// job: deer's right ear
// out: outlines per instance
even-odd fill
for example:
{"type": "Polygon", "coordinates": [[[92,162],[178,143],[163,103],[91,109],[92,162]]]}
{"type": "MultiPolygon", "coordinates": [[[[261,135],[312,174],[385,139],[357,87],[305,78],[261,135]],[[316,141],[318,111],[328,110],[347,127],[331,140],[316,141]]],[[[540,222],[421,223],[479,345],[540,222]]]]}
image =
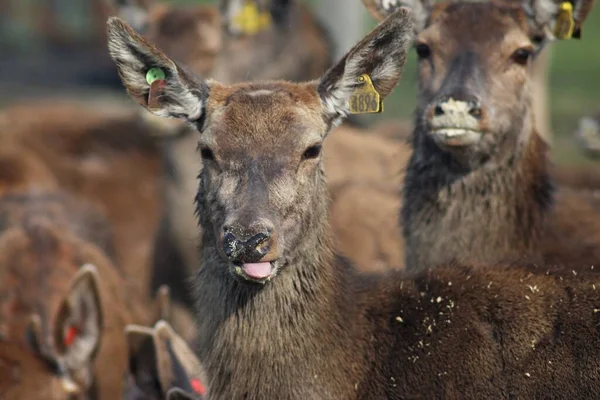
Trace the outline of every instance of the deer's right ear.
{"type": "Polygon", "coordinates": [[[414,21],[414,27],[415,33],[417,33],[424,29],[431,14],[435,1],[436,0],[363,0],[363,3],[369,12],[376,20],[381,21],[401,7],[405,7],[411,9],[414,21]]]}
{"type": "Polygon", "coordinates": [[[400,8],[391,14],[370,33],[349,51],[346,56],[325,74],[320,81],[317,89],[322,101],[326,122],[335,125],[350,113],[350,101],[356,90],[369,83],[365,76],[369,77],[376,92],[381,100],[390,94],[400,77],[406,60],[407,51],[413,40],[413,25],[410,9],[400,8]]]}
{"type": "Polygon", "coordinates": [[[209,90],[205,82],[186,69],[178,65],[156,47],[148,42],[133,30],[127,23],[117,17],[113,17],[108,20],[108,45],[110,54],[117,67],[122,81],[131,97],[137,102],[154,114],[163,117],[181,118],[193,123],[201,119],[209,90]]]}

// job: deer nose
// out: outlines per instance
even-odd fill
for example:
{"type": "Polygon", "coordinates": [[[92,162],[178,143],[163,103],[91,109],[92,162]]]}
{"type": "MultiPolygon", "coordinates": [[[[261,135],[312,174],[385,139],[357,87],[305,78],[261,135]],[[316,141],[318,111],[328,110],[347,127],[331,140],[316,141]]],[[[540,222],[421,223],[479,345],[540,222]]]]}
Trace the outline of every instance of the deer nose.
{"type": "Polygon", "coordinates": [[[437,101],[433,108],[432,119],[441,118],[459,119],[462,117],[468,117],[480,120],[483,116],[484,112],[481,104],[477,99],[473,98],[457,99],[451,97],[447,97],[437,101]]]}
{"type": "Polygon", "coordinates": [[[242,229],[230,226],[223,227],[222,244],[223,252],[228,259],[232,261],[247,263],[259,262],[269,253],[272,247],[272,241],[273,237],[271,228],[264,227],[258,231],[254,230],[250,232],[242,229]]]}

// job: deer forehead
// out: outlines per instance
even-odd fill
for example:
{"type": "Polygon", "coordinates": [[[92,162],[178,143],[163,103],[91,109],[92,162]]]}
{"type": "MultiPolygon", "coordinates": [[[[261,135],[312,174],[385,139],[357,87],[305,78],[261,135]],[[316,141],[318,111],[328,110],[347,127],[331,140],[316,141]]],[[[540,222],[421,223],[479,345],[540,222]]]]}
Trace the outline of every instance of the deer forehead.
{"type": "Polygon", "coordinates": [[[494,45],[496,52],[498,47],[507,44],[526,45],[530,43],[526,19],[521,9],[515,5],[509,4],[500,5],[490,2],[472,3],[458,2],[456,3],[439,3],[433,10],[430,24],[419,36],[420,40],[431,43],[440,43],[444,48],[456,51],[466,48],[475,48],[486,49],[494,45]]]}
{"type": "Polygon", "coordinates": [[[309,90],[306,86],[282,83],[273,85],[251,85],[234,88],[219,86],[212,88],[207,105],[208,123],[201,139],[203,143],[215,146],[222,151],[235,148],[244,152],[261,154],[268,150],[292,150],[299,146],[310,145],[322,138],[327,126],[322,117],[322,106],[315,88],[309,90]]]}

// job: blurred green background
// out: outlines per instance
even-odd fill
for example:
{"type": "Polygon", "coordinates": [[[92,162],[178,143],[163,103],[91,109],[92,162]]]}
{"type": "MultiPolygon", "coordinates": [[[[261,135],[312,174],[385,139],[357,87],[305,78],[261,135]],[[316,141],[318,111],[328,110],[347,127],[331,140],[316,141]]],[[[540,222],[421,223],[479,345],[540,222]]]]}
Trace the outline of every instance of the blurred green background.
{"type": "MultiPolygon", "coordinates": [[[[107,0],[0,0],[0,55],[0,104],[10,104],[12,99],[26,93],[43,93],[43,86],[58,75],[72,76],[80,71],[93,68],[108,61],[102,58],[92,62],[93,56],[87,53],[79,59],[72,59],[75,49],[94,49],[98,53],[103,51],[103,21],[98,18],[100,10],[107,0]],[[56,62],[63,65],[47,77],[35,67],[46,62],[51,63],[48,59],[40,58],[40,54],[49,54],[53,52],[56,62]],[[56,19],[49,22],[46,16],[51,9],[56,19]],[[34,80],[28,71],[34,71],[39,76],[34,80]],[[37,81],[42,82],[39,92],[35,87],[37,81]],[[15,78],[20,73],[25,76],[21,80],[15,78]],[[43,30],[55,32],[39,34],[43,30]]],[[[590,163],[576,149],[571,137],[580,117],[594,113],[600,108],[600,12],[596,8],[583,27],[583,39],[553,43],[551,58],[550,85],[550,106],[554,141],[553,148],[555,161],[562,163],[590,163]]],[[[416,61],[412,52],[401,82],[391,98],[386,101],[385,114],[367,117],[368,122],[389,118],[409,119],[414,109],[416,93],[416,61]]],[[[362,28],[365,33],[376,24],[365,10],[360,0],[337,0],[336,4],[344,4],[343,7],[356,7],[362,14],[362,28]]],[[[168,3],[216,3],[216,0],[164,0],[168,3]]],[[[318,9],[330,0],[306,0],[318,9]]],[[[354,29],[351,23],[348,29],[354,29]]]]}

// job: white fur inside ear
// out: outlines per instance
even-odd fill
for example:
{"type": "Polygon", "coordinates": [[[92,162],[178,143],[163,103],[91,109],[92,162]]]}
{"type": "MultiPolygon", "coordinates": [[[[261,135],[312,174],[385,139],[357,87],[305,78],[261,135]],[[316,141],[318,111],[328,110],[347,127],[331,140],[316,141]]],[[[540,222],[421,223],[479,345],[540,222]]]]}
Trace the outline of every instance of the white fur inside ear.
{"type": "Polygon", "coordinates": [[[179,67],[159,50],[148,43],[123,21],[113,16],[108,22],[108,45],[110,54],[119,70],[122,81],[128,90],[143,106],[148,107],[143,97],[148,95],[150,87],[146,80],[146,74],[149,69],[157,67],[163,69],[166,75],[166,85],[161,90],[159,99],[160,107],[149,111],[161,117],[171,117],[184,118],[190,121],[198,120],[202,115],[204,103],[204,94],[207,90],[204,84],[191,73],[184,69],[179,67]]]}

